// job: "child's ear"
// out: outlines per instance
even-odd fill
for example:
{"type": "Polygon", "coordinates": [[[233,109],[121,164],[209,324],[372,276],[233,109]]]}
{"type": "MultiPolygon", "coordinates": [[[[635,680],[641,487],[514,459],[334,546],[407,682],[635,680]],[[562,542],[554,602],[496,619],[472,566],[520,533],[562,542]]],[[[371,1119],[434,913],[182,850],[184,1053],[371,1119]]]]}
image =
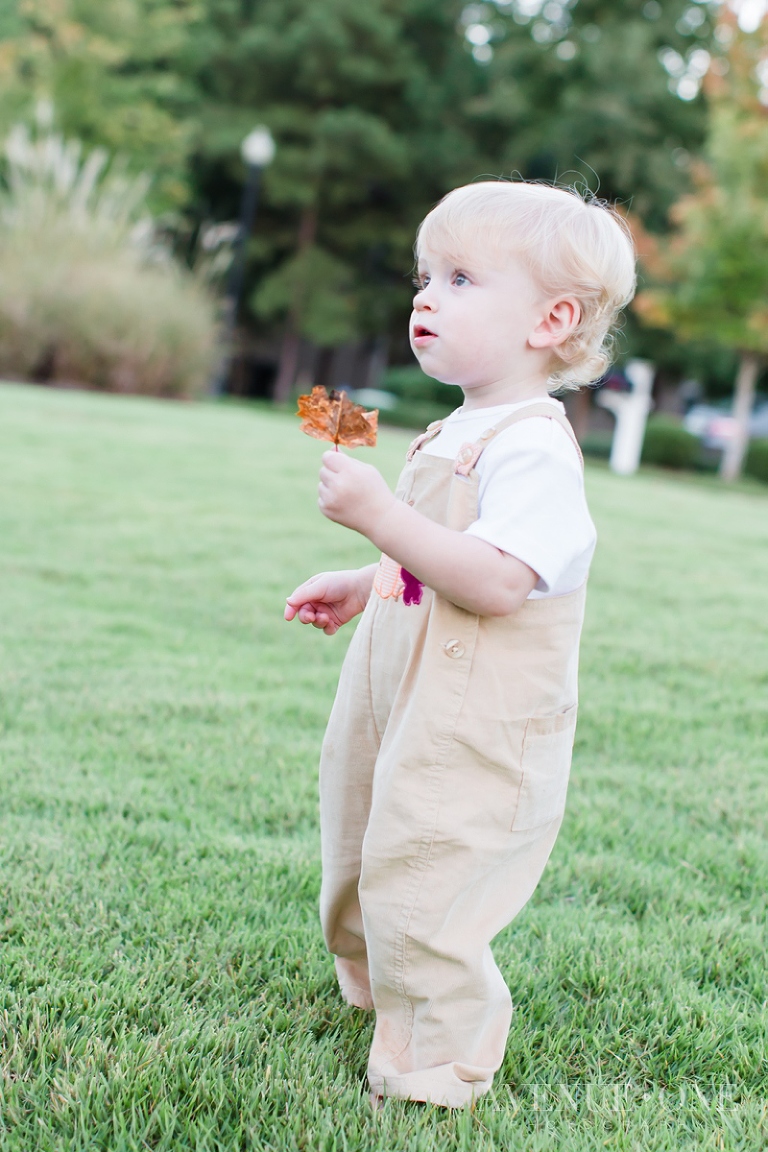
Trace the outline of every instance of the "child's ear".
{"type": "Polygon", "coordinates": [[[553,348],[562,344],[570,337],[580,321],[581,311],[578,301],[573,298],[566,297],[557,299],[546,306],[547,310],[539,322],[529,335],[528,339],[529,345],[533,348],[553,348]]]}

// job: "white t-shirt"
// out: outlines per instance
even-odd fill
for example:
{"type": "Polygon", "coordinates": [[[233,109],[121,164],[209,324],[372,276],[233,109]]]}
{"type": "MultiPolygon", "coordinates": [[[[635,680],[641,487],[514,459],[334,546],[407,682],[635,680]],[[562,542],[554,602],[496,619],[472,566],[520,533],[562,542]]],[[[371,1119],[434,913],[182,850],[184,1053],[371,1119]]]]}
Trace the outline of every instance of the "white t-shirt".
{"type": "MultiPolygon", "coordinates": [[[[540,576],[531,598],[559,596],[577,590],[586,580],[596,541],[596,531],[586,504],[582,468],[575,446],[564,428],[557,421],[541,417],[532,417],[508,427],[488,442],[475,467],[479,476],[479,516],[467,532],[520,559],[540,576]]],[[[423,453],[454,459],[464,443],[473,443],[487,430],[515,411],[533,403],[548,402],[564,412],[563,404],[551,397],[463,412],[461,407],[447,417],[438,435],[422,446],[423,453]]]]}

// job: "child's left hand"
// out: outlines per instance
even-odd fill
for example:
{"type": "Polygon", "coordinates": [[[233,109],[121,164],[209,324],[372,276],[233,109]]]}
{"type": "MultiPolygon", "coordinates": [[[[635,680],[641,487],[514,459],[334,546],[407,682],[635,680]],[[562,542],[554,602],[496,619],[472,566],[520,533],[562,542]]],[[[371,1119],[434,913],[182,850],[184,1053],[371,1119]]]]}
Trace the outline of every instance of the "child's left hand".
{"type": "Polygon", "coordinates": [[[329,519],[368,536],[395,502],[395,498],[382,476],[375,467],[361,462],[339,452],[328,451],[323,454],[323,465],[320,472],[320,479],[318,503],[323,514],[329,519]]]}

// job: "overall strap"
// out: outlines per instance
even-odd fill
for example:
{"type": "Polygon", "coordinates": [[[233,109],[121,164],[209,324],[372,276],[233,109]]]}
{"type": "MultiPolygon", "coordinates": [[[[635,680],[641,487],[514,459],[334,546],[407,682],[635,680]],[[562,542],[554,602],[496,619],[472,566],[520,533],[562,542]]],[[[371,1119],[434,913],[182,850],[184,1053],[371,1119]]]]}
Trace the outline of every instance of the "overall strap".
{"type": "Polygon", "coordinates": [[[482,434],[477,441],[463,445],[455,460],[455,473],[466,477],[472,471],[484,449],[493,437],[510,426],[530,418],[542,417],[554,420],[564,429],[575,447],[580,462],[583,468],[583,456],[577,439],[569,422],[563,413],[552,404],[545,402],[537,402],[526,406],[515,411],[482,434]]]}
{"type": "Polygon", "coordinates": [[[406,460],[411,461],[418,450],[426,443],[437,435],[443,426],[444,420],[440,419],[430,423],[425,431],[417,436],[411,443],[406,454],[406,460]]]}

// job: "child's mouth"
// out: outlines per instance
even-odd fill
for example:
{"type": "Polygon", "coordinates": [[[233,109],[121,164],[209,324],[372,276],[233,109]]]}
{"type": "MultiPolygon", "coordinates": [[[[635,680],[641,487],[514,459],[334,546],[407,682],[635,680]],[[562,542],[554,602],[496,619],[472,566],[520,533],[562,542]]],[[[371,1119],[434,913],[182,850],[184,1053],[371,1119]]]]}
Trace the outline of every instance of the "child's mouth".
{"type": "Polygon", "coordinates": [[[437,338],[435,333],[422,325],[414,325],[412,342],[415,347],[423,347],[427,345],[433,340],[437,338]]]}

